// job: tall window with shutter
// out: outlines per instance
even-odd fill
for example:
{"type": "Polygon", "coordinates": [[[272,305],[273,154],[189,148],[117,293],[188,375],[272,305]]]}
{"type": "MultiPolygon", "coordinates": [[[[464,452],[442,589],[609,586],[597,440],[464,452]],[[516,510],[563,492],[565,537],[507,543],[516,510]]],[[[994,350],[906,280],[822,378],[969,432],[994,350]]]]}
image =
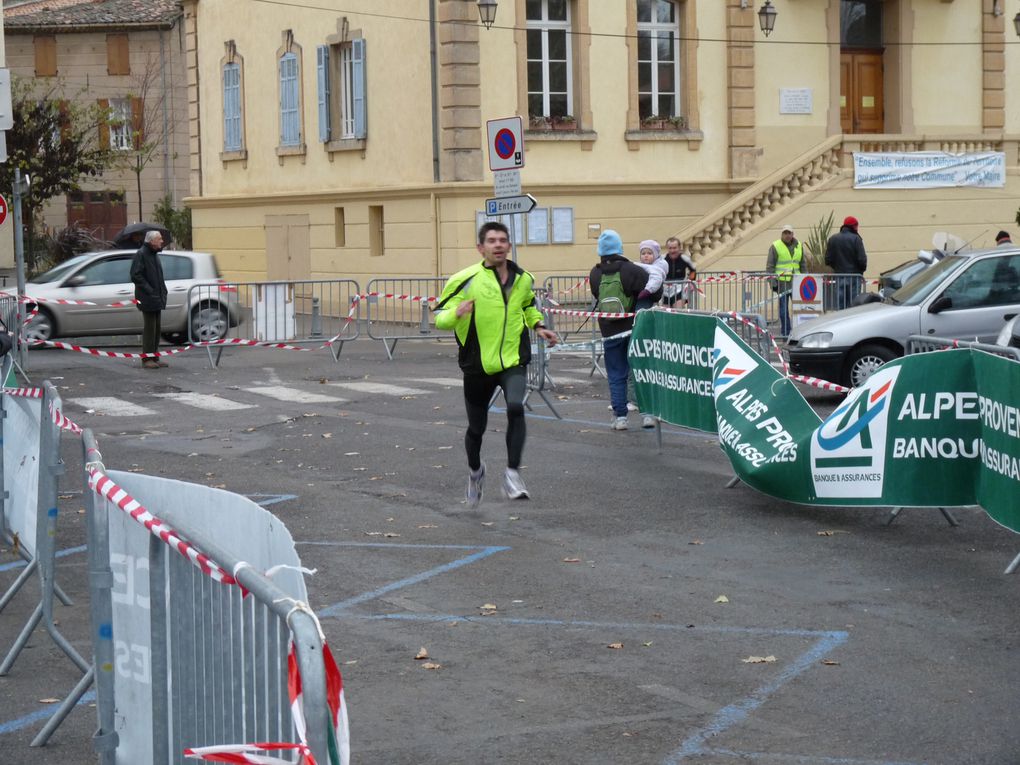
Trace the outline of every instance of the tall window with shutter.
{"type": "Polygon", "coordinates": [[[335,36],[327,39],[328,43],[317,48],[319,127],[320,141],[333,144],[328,148],[335,149],[351,148],[334,143],[340,141],[363,140],[367,138],[367,122],[366,41],[359,37],[345,41],[335,42],[335,36]]]}
{"type": "Polygon", "coordinates": [[[57,75],[56,37],[52,35],[37,35],[33,39],[35,66],[34,72],[37,77],[49,77],[57,75]]]}
{"type": "Polygon", "coordinates": [[[292,147],[301,145],[300,85],[299,78],[300,69],[297,55],[292,52],[288,52],[279,58],[280,125],[280,145],[284,147],[292,147]]]}
{"type": "Polygon", "coordinates": [[[240,65],[235,62],[224,64],[223,69],[223,104],[224,126],[224,144],[223,149],[226,153],[243,150],[242,132],[241,95],[241,72],[240,65]]]}

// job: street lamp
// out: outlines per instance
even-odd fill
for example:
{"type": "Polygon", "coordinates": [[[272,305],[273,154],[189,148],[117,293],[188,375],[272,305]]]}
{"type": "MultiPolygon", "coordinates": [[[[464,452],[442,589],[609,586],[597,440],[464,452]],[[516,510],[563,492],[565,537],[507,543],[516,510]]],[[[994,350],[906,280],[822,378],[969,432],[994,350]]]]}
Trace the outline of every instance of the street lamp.
{"type": "Polygon", "coordinates": [[[487,29],[491,28],[495,20],[497,8],[497,0],[478,0],[477,4],[480,20],[483,26],[487,29]]]}
{"type": "Polygon", "coordinates": [[[771,0],[765,0],[764,4],[757,12],[760,28],[763,34],[767,37],[771,34],[774,28],[776,17],[778,13],[775,8],[771,5],[771,0]]]}

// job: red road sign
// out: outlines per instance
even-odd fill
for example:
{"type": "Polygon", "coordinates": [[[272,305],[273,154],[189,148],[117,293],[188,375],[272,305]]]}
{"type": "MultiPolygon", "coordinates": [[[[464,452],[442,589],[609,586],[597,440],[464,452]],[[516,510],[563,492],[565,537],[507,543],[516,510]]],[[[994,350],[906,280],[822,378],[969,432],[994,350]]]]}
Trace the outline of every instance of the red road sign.
{"type": "Polygon", "coordinates": [[[5,222],[8,215],[8,207],[6,199],[0,194],[0,226],[5,222]]]}
{"type": "Polygon", "coordinates": [[[817,283],[814,277],[807,276],[802,279],[800,286],[800,297],[803,302],[814,302],[818,295],[817,283]]]}
{"type": "Polygon", "coordinates": [[[516,147],[516,140],[512,131],[506,128],[498,130],[494,142],[494,147],[498,156],[504,160],[508,159],[514,154],[516,147]]]}

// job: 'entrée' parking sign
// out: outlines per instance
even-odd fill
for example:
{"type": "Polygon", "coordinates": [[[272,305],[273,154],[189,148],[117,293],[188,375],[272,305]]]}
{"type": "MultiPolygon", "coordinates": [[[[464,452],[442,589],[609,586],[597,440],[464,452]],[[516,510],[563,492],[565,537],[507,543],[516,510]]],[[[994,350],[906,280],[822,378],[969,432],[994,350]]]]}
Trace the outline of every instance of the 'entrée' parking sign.
{"type": "Polygon", "coordinates": [[[511,117],[487,121],[487,141],[490,171],[500,171],[524,167],[523,122],[520,116],[511,117]]]}

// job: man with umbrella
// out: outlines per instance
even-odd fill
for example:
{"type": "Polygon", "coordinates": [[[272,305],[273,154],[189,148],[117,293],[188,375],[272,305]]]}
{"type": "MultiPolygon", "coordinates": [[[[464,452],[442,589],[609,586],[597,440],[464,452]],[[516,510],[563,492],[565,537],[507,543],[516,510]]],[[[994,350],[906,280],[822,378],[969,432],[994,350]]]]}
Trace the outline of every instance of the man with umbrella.
{"type": "MultiPolygon", "coordinates": [[[[157,230],[149,230],[144,235],[144,242],[134,256],[130,271],[131,278],[135,286],[135,298],[143,316],[142,351],[146,354],[154,354],[158,352],[161,313],[166,307],[168,293],[161,264],[158,255],[164,244],[163,235],[157,230]]],[[[169,366],[156,356],[143,358],[142,366],[147,369],[156,369],[169,366]]]]}

